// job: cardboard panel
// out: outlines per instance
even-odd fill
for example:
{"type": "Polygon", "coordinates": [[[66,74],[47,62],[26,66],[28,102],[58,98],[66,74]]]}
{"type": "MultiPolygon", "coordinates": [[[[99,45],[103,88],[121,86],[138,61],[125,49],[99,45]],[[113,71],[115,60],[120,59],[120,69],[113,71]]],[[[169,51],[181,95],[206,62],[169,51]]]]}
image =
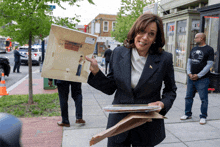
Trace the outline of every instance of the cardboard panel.
{"type": "Polygon", "coordinates": [[[70,29],[55,25],[52,25],[51,28],[47,47],[46,52],[45,59],[43,65],[41,77],[48,78],[63,80],[67,81],[82,82],[86,83],[88,78],[90,62],[89,62],[85,60],[85,56],[92,57],[93,52],[96,44],[97,36],[75,30],[70,29]]]}

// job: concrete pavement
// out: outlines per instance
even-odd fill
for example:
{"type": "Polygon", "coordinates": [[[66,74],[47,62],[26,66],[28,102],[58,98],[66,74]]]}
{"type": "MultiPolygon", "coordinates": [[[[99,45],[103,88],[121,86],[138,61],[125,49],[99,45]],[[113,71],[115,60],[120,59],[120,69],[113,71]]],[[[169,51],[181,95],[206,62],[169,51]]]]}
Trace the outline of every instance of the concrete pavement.
{"type": "MultiPolygon", "coordinates": [[[[209,103],[207,123],[206,125],[200,125],[199,122],[200,106],[201,102],[198,94],[196,94],[192,111],[193,111],[192,119],[184,121],[180,120],[180,117],[184,114],[186,87],[184,84],[176,83],[178,88],[177,93],[177,97],[175,101],[173,106],[166,116],[169,118],[165,120],[166,135],[166,139],[160,144],[155,147],[219,147],[220,141],[220,94],[212,93],[209,94],[209,103]]],[[[75,112],[74,101],[71,99],[69,99],[69,111],[71,126],[70,128],[63,128],[63,136],[62,147],[89,147],[89,142],[93,135],[97,134],[106,129],[108,113],[103,111],[103,107],[110,105],[113,99],[113,95],[109,96],[104,94],[97,90],[87,84],[82,84],[83,96],[83,117],[87,123],[83,126],[78,126],[74,123],[75,121],[75,112]]],[[[107,139],[105,139],[93,146],[95,147],[106,147],[107,139]]],[[[101,70],[104,71],[104,68],[101,67],[101,70]]]]}
{"type": "MultiPolygon", "coordinates": [[[[166,139],[160,144],[155,147],[219,147],[220,141],[220,94],[212,93],[209,94],[209,103],[207,123],[206,125],[200,125],[199,122],[200,106],[201,102],[197,93],[194,101],[193,110],[192,108],[193,114],[192,119],[184,121],[181,121],[180,118],[184,113],[184,109],[185,103],[184,99],[186,92],[186,85],[181,84],[177,83],[178,90],[177,91],[177,97],[175,101],[173,106],[166,116],[169,118],[165,120],[166,135],[166,139]]],[[[63,126],[62,147],[89,147],[89,142],[92,136],[106,129],[108,113],[104,112],[102,108],[106,106],[111,104],[114,96],[113,95],[109,96],[104,94],[85,83],[82,84],[83,100],[83,118],[86,122],[86,125],[81,125],[75,124],[75,106],[74,102],[70,97],[69,102],[69,118],[71,123],[71,127],[67,128],[63,126]]],[[[93,146],[95,147],[106,147],[107,139],[105,139],[93,146]]],[[[39,79],[41,73],[37,72],[33,75],[33,79],[39,79]]],[[[54,124],[56,124],[57,119],[52,119],[54,124]]],[[[20,87],[18,84],[13,90],[20,87]]],[[[38,86],[33,86],[34,89],[38,86]]],[[[58,142],[57,146],[60,146],[58,142]]]]}
{"type": "MultiPolygon", "coordinates": [[[[173,106],[166,116],[169,118],[165,120],[166,135],[166,139],[159,145],[156,147],[219,147],[220,141],[220,102],[220,94],[209,94],[209,101],[208,120],[206,125],[199,125],[200,104],[200,100],[197,93],[194,101],[193,110],[193,116],[191,120],[182,121],[180,118],[184,113],[184,99],[186,91],[186,85],[181,84],[177,83],[178,90],[177,91],[178,96],[175,101],[173,106]]],[[[71,98],[69,101],[69,111],[71,124],[71,128],[63,128],[63,136],[62,147],[89,147],[89,142],[93,135],[105,130],[107,122],[107,118],[108,114],[103,111],[102,108],[108,105],[110,105],[113,99],[113,95],[111,96],[106,95],[96,90],[87,84],[82,84],[83,94],[83,113],[86,124],[83,126],[78,126],[74,123],[75,121],[75,113],[74,102],[71,98]]],[[[96,147],[105,147],[107,143],[107,138],[93,146],[96,147]]]]}

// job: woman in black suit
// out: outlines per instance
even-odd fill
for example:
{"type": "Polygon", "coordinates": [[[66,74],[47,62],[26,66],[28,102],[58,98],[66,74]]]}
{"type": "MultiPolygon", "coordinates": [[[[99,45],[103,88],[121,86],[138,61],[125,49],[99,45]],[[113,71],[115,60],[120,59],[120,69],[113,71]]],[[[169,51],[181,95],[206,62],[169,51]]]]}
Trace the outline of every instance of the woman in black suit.
{"type": "MultiPolygon", "coordinates": [[[[130,30],[124,43],[124,47],[118,47],[113,51],[110,62],[110,73],[106,76],[99,70],[97,62],[94,58],[91,59],[87,57],[85,58],[92,63],[90,67],[91,72],[88,79],[88,83],[95,88],[105,93],[110,95],[116,92],[112,104],[142,104],[157,105],[162,108],[159,112],[160,114],[165,115],[171,107],[176,97],[176,91],[177,89],[175,84],[172,58],[172,54],[167,52],[162,49],[165,43],[162,19],[155,14],[142,14],[136,21],[130,30]],[[164,81],[164,88],[161,94],[161,88],[164,81]]],[[[154,146],[162,142],[165,136],[164,120],[160,119],[153,120],[133,129],[112,137],[108,137],[108,147],[131,147],[143,147],[154,146]]],[[[126,116],[129,113],[114,113],[109,115],[107,129],[113,126],[126,116]]]]}

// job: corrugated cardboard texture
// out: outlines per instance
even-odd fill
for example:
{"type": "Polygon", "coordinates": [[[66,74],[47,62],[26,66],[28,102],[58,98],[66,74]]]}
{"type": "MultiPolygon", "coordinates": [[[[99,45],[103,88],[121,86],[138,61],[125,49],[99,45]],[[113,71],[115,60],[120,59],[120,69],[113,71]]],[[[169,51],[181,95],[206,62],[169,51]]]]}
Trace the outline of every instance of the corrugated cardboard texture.
{"type": "Polygon", "coordinates": [[[112,127],[96,135],[94,135],[90,141],[90,146],[91,146],[99,142],[107,137],[111,137],[124,132],[132,129],[141,125],[145,123],[153,121],[151,120],[154,119],[163,119],[167,118],[163,116],[156,112],[151,112],[147,113],[131,113],[124,118],[122,120],[112,127]]]}
{"type": "Polygon", "coordinates": [[[61,80],[78,82],[82,82],[86,83],[87,81],[88,75],[90,71],[89,70],[90,63],[89,62],[85,60],[85,56],[91,57],[93,53],[95,46],[97,38],[97,36],[78,31],[70,29],[55,25],[52,25],[51,27],[48,44],[47,46],[45,58],[43,65],[42,72],[41,76],[47,78],[57,79],[61,80]],[[80,70],[78,69],[81,69],[81,73],[79,72],[80,70]],[[78,65],[80,64],[81,66],[78,65]]]}

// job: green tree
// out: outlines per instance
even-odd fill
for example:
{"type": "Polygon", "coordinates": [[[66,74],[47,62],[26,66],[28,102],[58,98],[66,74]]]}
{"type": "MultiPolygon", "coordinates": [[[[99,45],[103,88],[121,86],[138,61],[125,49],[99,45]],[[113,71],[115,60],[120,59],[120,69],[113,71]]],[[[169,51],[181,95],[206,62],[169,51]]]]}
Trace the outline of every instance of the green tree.
{"type": "Polygon", "coordinates": [[[121,5],[122,5],[120,9],[119,8],[119,12],[117,15],[116,20],[117,22],[115,26],[114,31],[111,31],[111,36],[116,38],[114,39],[120,42],[124,42],[124,41],[127,37],[127,35],[129,31],[133,24],[140,15],[143,14],[143,8],[146,6],[155,2],[155,0],[121,0],[121,5]]]}
{"type": "MultiPolygon", "coordinates": [[[[78,17],[68,18],[62,18],[58,17],[58,18],[52,16],[52,11],[47,3],[52,3],[56,4],[63,9],[66,9],[60,4],[63,2],[67,3],[70,5],[78,5],[75,3],[82,0],[0,0],[0,26],[4,26],[0,30],[0,35],[5,36],[9,36],[13,41],[17,41],[22,45],[28,43],[29,45],[28,53],[29,53],[28,61],[29,67],[29,99],[28,104],[33,104],[33,100],[32,77],[32,70],[31,53],[31,49],[32,41],[35,37],[42,39],[49,35],[50,28],[52,23],[65,25],[66,26],[72,28],[75,26],[75,22],[79,22],[78,17]]],[[[87,0],[89,3],[94,4],[92,0],[87,0]]]]}

